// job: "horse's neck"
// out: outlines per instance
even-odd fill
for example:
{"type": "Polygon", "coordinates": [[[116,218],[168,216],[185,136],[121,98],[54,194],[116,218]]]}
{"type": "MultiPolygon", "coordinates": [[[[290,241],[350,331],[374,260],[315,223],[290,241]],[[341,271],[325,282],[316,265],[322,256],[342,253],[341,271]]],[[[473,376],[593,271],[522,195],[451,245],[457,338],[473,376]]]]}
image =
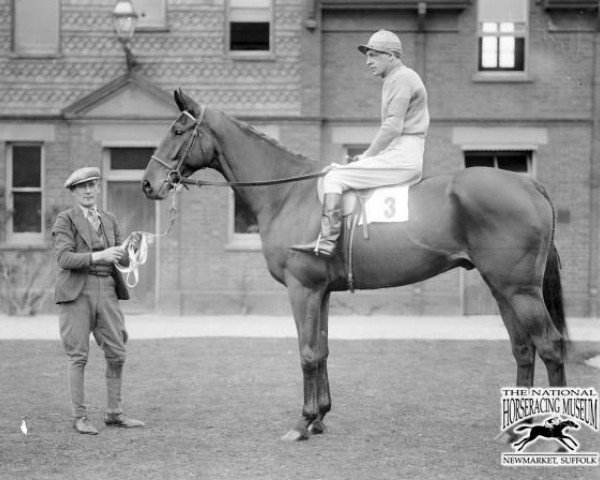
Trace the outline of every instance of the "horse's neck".
{"type": "MultiPolygon", "coordinates": [[[[220,146],[218,169],[228,182],[252,182],[287,178],[302,175],[316,170],[318,166],[293,158],[294,154],[285,150],[270,142],[243,130],[230,119],[222,116],[210,124],[220,146]]],[[[280,206],[285,202],[290,190],[294,184],[282,184],[258,187],[242,187],[235,190],[254,214],[259,217],[274,206],[280,206]]]]}

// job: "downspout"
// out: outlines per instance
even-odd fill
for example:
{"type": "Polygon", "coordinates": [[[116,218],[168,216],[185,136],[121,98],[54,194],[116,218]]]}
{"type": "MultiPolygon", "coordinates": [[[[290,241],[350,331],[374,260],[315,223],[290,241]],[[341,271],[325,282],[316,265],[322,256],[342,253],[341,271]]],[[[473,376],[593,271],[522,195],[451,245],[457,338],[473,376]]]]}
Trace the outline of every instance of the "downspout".
{"type": "MultiPolygon", "coordinates": [[[[425,25],[427,10],[427,5],[425,1],[419,1],[417,7],[417,27],[416,50],[416,62],[415,69],[420,75],[426,85],[426,48],[427,46],[425,25]]],[[[413,286],[412,291],[412,312],[422,317],[425,313],[425,307],[423,287],[424,283],[420,282],[413,286]]]]}
{"type": "Polygon", "coordinates": [[[599,295],[600,257],[600,90],[600,62],[598,58],[600,51],[600,1],[598,1],[598,8],[596,26],[593,41],[593,56],[591,90],[592,113],[590,165],[590,207],[589,270],[589,305],[588,312],[590,317],[598,317],[600,313],[599,295]]]}
{"type": "Polygon", "coordinates": [[[427,9],[427,5],[425,1],[420,1],[417,6],[417,22],[416,57],[416,69],[425,83],[426,83],[426,43],[425,20],[427,9]]]}

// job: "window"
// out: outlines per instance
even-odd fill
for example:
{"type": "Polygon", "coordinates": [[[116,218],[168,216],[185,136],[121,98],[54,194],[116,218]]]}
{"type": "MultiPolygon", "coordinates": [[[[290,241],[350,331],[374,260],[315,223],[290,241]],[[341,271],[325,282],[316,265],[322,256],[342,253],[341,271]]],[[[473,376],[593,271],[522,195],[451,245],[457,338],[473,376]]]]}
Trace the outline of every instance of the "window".
{"type": "Polygon", "coordinates": [[[258,233],[258,227],[256,219],[243,203],[237,194],[234,193],[234,234],[254,234],[258,233]]]}
{"type": "Polygon", "coordinates": [[[229,210],[229,237],[228,242],[225,246],[227,250],[261,250],[261,245],[257,221],[253,214],[247,208],[235,192],[231,189],[230,193],[229,210]]]}
{"type": "Polygon", "coordinates": [[[367,149],[369,145],[348,145],[344,148],[346,148],[346,155],[351,158],[357,155],[361,154],[367,149]]]}
{"type": "Polygon", "coordinates": [[[166,0],[132,0],[132,3],[134,10],[138,15],[138,19],[136,28],[139,30],[166,29],[166,0]]]}
{"type": "Polygon", "coordinates": [[[478,24],[479,38],[478,63],[478,70],[482,72],[525,72],[525,48],[527,33],[527,0],[505,0],[501,2],[496,0],[479,0],[478,24]]]}
{"type": "Polygon", "coordinates": [[[7,234],[10,241],[41,241],[45,225],[43,212],[44,212],[42,191],[43,185],[43,154],[41,145],[29,144],[13,144],[8,146],[8,169],[7,208],[9,215],[7,234]]]}
{"type": "Polygon", "coordinates": [[[229,48],[230,52],[244,53],[268,52],[271,50],[271,0],[229,0],[229,48]]]}
{"type": "Polygon", "coordinates": [[[154,151],[152,147],[114,147],[110,149],[110,170],[145,170],[154,151]]]}
{"type": "Polygon", "coordinates": [[[520,173],[531,174],[531,151],[468,151],[464,153],[466,168],[475,167],[489,167],[502,169],[520,173]]]}
{"type": "Polygon", "coordinates": [[[12,46],[14,54],[26,56],[53,56],[59,53],[60,0],[13,0],[13,41],[12,46]]]}

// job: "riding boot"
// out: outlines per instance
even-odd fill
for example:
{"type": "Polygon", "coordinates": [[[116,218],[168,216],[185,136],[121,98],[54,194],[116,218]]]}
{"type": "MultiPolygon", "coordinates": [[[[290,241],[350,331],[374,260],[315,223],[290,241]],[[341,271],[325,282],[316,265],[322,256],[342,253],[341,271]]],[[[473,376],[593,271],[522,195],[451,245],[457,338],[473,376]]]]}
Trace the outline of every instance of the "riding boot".
{"type": "Polygon", "coordinates": [[[335,255],[337,250],[337,241],[340,235],[342,223],[342,195],[337,193],[326,193],[324,197],[323,210],[321,218],[321,232],[316,240],[306,244],[296,245],[290,247],[294,250],[311,253],[318,256],[331,257],[335,255]]]}

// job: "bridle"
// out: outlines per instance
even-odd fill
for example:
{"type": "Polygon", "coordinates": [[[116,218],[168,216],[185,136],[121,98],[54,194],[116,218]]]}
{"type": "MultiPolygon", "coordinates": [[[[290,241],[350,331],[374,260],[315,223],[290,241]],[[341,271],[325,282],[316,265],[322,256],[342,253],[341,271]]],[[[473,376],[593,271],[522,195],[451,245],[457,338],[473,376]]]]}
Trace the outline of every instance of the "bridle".
{"type": "MultiPolygon", "coordinates": [[[[193,121],[192,133],[182,156],[180,156],[176,168],[154,154],[151,157],[150,161],[155,161],[167,169],[167,178],[162,182],[176,188],[182,185],[194,185],[198,187],[202,185],[206,185],[222,187],[241,186],[265,186],[292,182],[320,177],[325,175],[328,172],[322,171],[304,175],[286,178],[252,182],[224,181],[193,180],[183,177],[181,168],[192,150],[199,135],[199,130],[204,120],[206,112],[206,107],[201,104],[199,118],[194,117],[191,113],[186,110],[182,110],[182,115],[185,115],[193,121]]],[[[185,133],[188,129],[181,133],[185,133]]]]}
{"type": "MultiPolygon", "coordinates": [[[[172,187],[176,187],[183,183],[184,178],[182,175],[181,168],[187,158],[192,150],[199,135],[199,129],[204,120],[206,111],[206,107],[202,104],[201,107],[199,118],[194,117],[193,115],[186,110],[182,110],[182,115],[186,115],[193,121],[192,132],[185,149],[183,155],[181,155],[175,168],[154,154],[150,158],[163,166],[168,169],[166,180],[162,183],[169,183],[172,187]]],[[[180,133],[182,134],[186,132],[185,131],[180,133]]]]}

